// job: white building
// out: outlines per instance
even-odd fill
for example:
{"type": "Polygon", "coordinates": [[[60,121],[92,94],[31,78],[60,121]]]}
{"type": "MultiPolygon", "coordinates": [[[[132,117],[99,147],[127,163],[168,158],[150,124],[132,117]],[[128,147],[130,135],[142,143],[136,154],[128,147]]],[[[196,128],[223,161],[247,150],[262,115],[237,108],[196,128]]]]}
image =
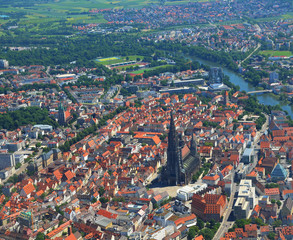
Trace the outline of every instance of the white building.
{"type": "Polygon", "coordinates": [[[253,209],[256,204],[255,187],[252,187],[252,180],[242,179],[240,182],[239,186],[238,197],[242,197],[246,199],[247,202],[248,200],[250,207],[250,209],[253,209]]]}
{"type": "Polygon", "coordinates": [[[182,201],[187,201],[191,199],[193,195],[207,188],[208,185],[205,183],[201,184],[190,185],[184,186],[184,187],[177,190],[177,199],[181,200],[182,201]]]}
{"type": "Polygon", "coordinates": [[[0,59],[0,69],[3,68],[8,68],[9,66],[9,62],[8,61],[4,59],[0,59]]]}

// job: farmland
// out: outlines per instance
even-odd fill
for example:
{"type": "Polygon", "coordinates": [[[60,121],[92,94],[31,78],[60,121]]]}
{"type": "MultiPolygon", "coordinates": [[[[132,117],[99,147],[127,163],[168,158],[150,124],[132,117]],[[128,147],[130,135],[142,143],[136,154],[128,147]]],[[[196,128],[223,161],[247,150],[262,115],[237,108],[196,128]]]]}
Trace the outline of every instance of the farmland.
{"type": "MultiPolygon", "coordinates": [[[[141,8],[146,6],[160,3],[160,0],[120,0],[116,1],[106,0],[41,0],[37,1],[33,0],[16,0],[12,1],[0,0],[0,15],[8,16],[10,18],[0,18],[0,24],[12,22],[18,19],[20,24],[34,24],[43,22],[63,21],[70,24],[82,23],[86,24],[91,23],[102,23],[106,22],[102,14],[98,15],[90,15],[89,12],[92,9],[108,9],[131,8],[141,8]]],[[[177,1],[173,2],[166,2],[166,5],[172,4],[184,4],[190,1],[177,1]]],[[[194,2],[198,0],[191,0],[194,2]]]]}
{"type": "Polygon", "coordinates": [[[91,9],[120,8],[141,7],[145,6],[149,4],[153,4],[159,3],[155,0],[148,0],[144,1],[134,0],[110,1],[104,0],[67,0],[45,1],[40,1],[36,3],[35,1],[31,0],[26,1],[26,3],[17,0],[13,1],[8,1],[0,0],[0,15],[6,15],[10,18],[1,19],[1,23],[10,22],[15,20],[15,15],[20,15],[16,17],[20,19],[23,24],[33,23],[44,20],[49,21],[64,20],[70,23],[84,23],[101,22],[105,22],[102,16],[95,16],[89,15],[89,10],[91,9]]]}

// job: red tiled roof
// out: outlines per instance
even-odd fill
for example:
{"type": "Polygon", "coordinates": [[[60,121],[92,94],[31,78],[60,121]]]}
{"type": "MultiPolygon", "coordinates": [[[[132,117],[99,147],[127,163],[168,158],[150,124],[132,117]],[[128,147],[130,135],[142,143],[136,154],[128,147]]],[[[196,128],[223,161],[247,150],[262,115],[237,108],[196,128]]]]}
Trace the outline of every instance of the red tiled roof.
{"type": "Polygon", "coordinates": [[[31,183],[27,184],[27,185],[23,187],[23,189],[26,194],[27,195],[31,194],[34,190],[35,192],[35,188],[33,184],[31,183]]]}
{"type": "Polygon", "coordinates": [[[99,215],[101,215],[110,219],[116,219],[118,216],[118,214],[114,214],[108,211],[101,209],[96,213],[99,215]]]}
{"type": "Polygon", "coordinates": [[[59,181],[62,177],[62,175],[58,169],[53,172],[53,173],[57,180],[59,181]]]}
{"type": "Polygon", "coordinates": [[[65,177],[66,176],[68,180],[71,180],[75,175],[69,170],[65,173],[65,177]]]}

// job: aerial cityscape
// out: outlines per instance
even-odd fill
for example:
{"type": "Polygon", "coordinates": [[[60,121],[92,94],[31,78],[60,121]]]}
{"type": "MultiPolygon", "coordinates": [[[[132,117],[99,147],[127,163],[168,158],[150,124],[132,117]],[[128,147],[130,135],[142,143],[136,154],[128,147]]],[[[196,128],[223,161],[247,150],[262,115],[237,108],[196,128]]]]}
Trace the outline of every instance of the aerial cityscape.
{"type": "Polygon", "coordinates": [[[121,0],[0,0],[0,239],[9,240],[149,240],[289,240],[293,238],[293,0],[121,0]]]}

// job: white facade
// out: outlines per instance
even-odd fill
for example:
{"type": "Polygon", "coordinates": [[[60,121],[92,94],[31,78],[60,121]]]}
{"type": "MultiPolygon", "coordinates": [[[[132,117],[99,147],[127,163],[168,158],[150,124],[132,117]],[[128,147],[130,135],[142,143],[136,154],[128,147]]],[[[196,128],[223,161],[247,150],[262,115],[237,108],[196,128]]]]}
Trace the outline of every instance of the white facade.
{"type": "Polygon", "coordinates": [[[253,209],[256,204],[255,187],[252,187],[252,180],[242,179],[240,182],[238,194],[238,197],[243,197],[249,202],[250,208],[251,209],[253,209]]]}
{"type": "Polygon", "coordinates": [[[193,195],[207,188],[208,185],[205,183],[201,184],[199,184],[184,186],[184,187],[177,190],[177,199],[181,200],[182,201],[187,201],[191,199],[193,195]]]}

